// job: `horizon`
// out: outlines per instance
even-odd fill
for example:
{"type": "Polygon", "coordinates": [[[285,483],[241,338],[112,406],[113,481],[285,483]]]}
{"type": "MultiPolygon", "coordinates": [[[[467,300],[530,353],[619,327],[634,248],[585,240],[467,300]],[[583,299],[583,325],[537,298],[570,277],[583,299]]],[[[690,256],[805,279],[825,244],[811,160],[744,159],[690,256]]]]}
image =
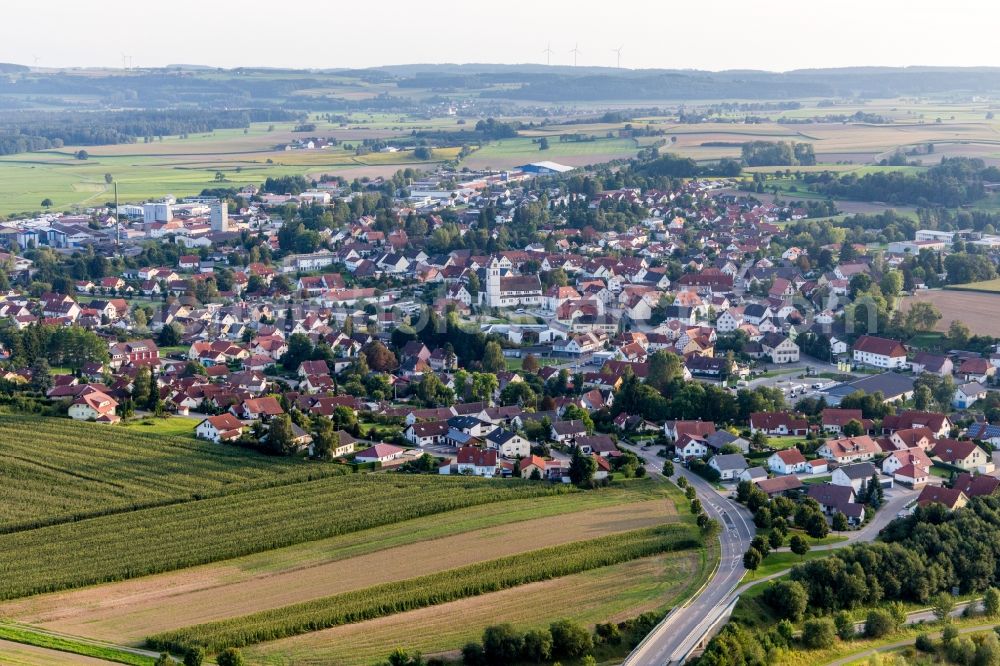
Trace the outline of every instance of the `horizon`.
{"type": "Polygon", "coordinates": [[[849,0],[822,17],[822,23],[791,0],[777,0],[764,9],[726,0],[708,7],[668,6],[649,0],[638,0],[627,13],[607,13],[596,20],[586,3],[576,3],[570,13],[564,3],[531,4],[518,0],[500,14],[491,7],[468,6],[455,0],[435,0],[430,10],[391,0],[382,3],[378,17],[356,6],[282,16],[272,6],[253,0],[234,9],[223,4],[179,0],[168,6],[140,6],[120,0],[100,0],[85,5],[64,0],[42,0],[3,8],[7,25],[13,28],[0,46],[0,61],[50,68],[120,68],[129,57],[134,68],[160,68],[169,64],[206,62],[210,68],[363,69],[393,66],[384,63],[453,64],[525,64],[574,66],[574,49],[578,49],[578,66],[616,68],[621,47],[621,68],[710,71],[751,70],[772,72],[865,66],[888,67],[1000,67],[1000,57],[993,48],[992,27],[1000,16],[1000,8],[971,0],[957,0],[947,13],[929,0],[872,2],[849,0]],[[937,64],[925,65],[934,39],[949,46],[933,54],[937,64]],[[514,28],[493,39],[494,29],[507,19],[514,28]],[[81,39],[81,35],[107,34],[112,20],[111,38],[81,39]],[[961,35],[961,40],[947,40],[947,35],[961,35]],[[44,15],[44,26],[32,29],[44,15]]]}

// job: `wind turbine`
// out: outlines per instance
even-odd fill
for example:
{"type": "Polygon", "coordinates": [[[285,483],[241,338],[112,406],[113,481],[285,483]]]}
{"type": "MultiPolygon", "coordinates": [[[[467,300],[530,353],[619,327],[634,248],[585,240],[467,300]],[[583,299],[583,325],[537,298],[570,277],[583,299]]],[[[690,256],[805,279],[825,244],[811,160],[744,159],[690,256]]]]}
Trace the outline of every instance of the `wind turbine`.
{"type": "Polygon", "coordinates": [[[35,67],[37,67],[38,63],[40,59],[39,56],[35,55],[33,55],[33,63],[35,67]]]}
{"type": "Polygon", "coordinates": [[[617,68],[621,70],[621,53],[623,49],[623,46],[619,46],[617,49],[613,49],[611,50],[617,54],[617,68]]]}
{"type": "Polygon", "coordinates": [[[574,49],[570,50],[571,51],[569,52],[574,54],[574,67],[577,66],[577,60],[579,52],[578,46],[578,42],[576,45],[575,43],[574,49]]]}
{"type": "Polygon", "coordinates": [[[551,42],[549,42],[546,49],[543,50],[542,53],[546,54],[547,57],[546,62],[547,66],[551,64],[550,62],[551,56],[554,52],[551,48],[551,42]]]}

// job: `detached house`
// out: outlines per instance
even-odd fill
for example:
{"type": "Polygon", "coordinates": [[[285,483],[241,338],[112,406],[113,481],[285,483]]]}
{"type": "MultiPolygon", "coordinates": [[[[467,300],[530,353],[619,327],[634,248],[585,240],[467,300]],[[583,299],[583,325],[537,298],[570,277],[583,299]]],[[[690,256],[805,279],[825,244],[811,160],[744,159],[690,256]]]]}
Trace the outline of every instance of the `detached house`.
{"type": "Polygon", "coordinates": [[[877,443],[869,436],[862,436],[830,440],[823,444],[817,451],[818,455],[830,460],[843,464],[873,459],[881,450],[877,443]]]}
{"type": "Polygon", "coordinates": [[[770,456],[767,461],[767,465],[768,469],[776,474],[787,475],[800,473],[808,471],[808,463],[800,451],[796,447],[777,451],[770,456]]]}
{"type": "Polygon", "coordinates": [[[785,436],[786,435],[805,436],[809,430],[808,421],[804,418],[796,418],[787,412],[757,412],[750,415],[750,425],[752,433],[763,432],[769,435],[785,436]]]}
{"type": "Polygon", "coordinates": [[[214,442],[232,441],[238,439],[243,432],[244,424],[232,414],[226,413],[215,416],[208,417],[198,424],[195,429],[196,437],[214,442]]]}
{"type": "Polygon", "coordinates": [[[940,461],[967,471],[992,471],[992,464],[984,450],[973,442],[968,440],[943,439],[936,443],[931,455],[940,461]]]}

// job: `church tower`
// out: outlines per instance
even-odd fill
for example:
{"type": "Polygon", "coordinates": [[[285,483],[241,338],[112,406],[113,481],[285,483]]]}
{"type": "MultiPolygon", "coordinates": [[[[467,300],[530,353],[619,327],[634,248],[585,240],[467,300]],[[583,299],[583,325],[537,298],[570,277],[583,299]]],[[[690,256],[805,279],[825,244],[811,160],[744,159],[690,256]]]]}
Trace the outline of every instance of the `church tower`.
{"type": "Polygon", "coordinates": [[[495,256],[493,256],[487,268],[486,299],[487,306],[492,307],[499,307],[500,303],[500,267],[499,262],[495,256]]]}

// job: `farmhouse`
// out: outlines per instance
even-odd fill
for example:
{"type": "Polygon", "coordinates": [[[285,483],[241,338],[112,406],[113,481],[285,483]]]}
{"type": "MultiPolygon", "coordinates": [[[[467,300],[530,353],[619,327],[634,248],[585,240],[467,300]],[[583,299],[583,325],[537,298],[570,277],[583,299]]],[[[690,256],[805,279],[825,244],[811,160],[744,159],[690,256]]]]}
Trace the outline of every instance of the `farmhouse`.
{"type": "Polygon", "coordinates": [[[750,415],[750,425],[752,433],[762,432],[766,434],[783,436],[788,435],[805,436],[809,431],[808,421],[804,418],[796,418],[787,412],[757,412],[750,415]]]}

